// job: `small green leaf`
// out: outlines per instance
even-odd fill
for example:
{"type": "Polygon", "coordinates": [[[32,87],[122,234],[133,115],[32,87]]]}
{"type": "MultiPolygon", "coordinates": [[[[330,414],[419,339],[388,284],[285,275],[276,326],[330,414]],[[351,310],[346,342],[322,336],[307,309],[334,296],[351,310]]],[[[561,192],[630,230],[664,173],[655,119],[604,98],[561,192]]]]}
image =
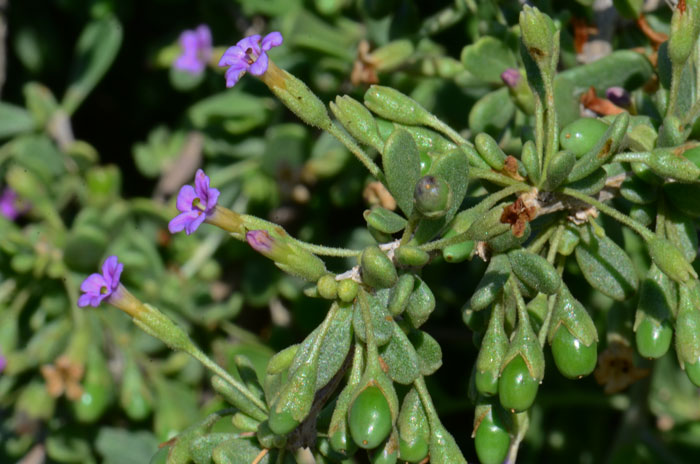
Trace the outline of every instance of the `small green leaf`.
{"type": "Polygon", "coordinates": [[[23,108],[18,106],[2,102],[0,102],[0,139],[14,136],[21,133],[30,131],[34,128],[35,124],[34,120],[29,112],[23,108]]]}
{"type": "Polygon", "coordinates": [[[461,54],[461,60],[467,70],[473,75],[486,82],[496,84],[501,84],[500,74],[508,68],[513,68],[517,66],[514,54],[501,40],[488,36],[480,38],[476,43],[464,47],[461,54]]]}
{"type": "Polygon", "coordinates": [[[498,134],[501,130],[505,128],[515,112],[515,107],[510,96],[507,88],[504,87],[495,91],[488,93],[476,102],[469,113],[469,127],[473,133],[485,132],[493,134],[498,134]]]}
{"type": "Polygon", "coordinates": [[[623,301],[631,297],[638,288],[639,280],[632,262],[628,255],[617,244],[607,237],[601,238],[591,231],[587,234],[583,234],[581,243],[576,247],[575,255],[579,266],[589,284],[598,291],[618,301],[623,301]]]}
{"type": "Polygon", "coordinates": [[[393,234],[403,230],[406,225],[406,219],[395,213],[380,206],[373,206],[370,210],[366,210],[363,215],[368,225],[383,233],[389,234],[393,234]]]}
{"type": "Polygon", "coordinates": [[[413,346],[403,331],[397,324],[393,324],[394,328],[394,332],[389,343],[384,346],[380,349],[379,354],[387,365],[389,369],[387,373],[392,380],[400,384],[409,385],[421,374],[418,356],[413,346]]]}
{"type": "Polygon", "coordinates": [[[110,67],[118,52],[121,44],[123,32],[121,24],[115,17],[106,17],[89,23],[82,32],[76,45],[76,54],[71,81],[67,89],[62,102],[62,106],[68,114],[72,114],[97,84],[110,67]]]}
{"type": "Polygon", "coordinates": [[[395,130],[386,142],[383,155],[383,165],[388,187],[402,211],[409,216],[413,210],[413,194],[416,183],[420,177],[420,158],[418,149],[412,136],[406,130],[395,130]]]}

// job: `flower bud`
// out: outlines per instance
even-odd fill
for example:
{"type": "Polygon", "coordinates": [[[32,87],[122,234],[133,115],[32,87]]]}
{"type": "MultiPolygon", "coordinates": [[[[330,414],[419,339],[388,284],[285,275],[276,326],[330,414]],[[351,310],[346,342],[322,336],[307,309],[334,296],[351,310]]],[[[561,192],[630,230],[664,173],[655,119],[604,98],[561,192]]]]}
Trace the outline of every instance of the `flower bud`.
{"type": "Polygon", "coordinates": [[[267,71],[259,77],[281,101],[286,106],[301,119],[309,125],[326,130],[332,126],[332,122],[322,101],[300,80],[286,71],[278,67],[270,60],[267,71]]]}
{"type": "Polygon", "coordinates": [[[689,57],[700,33],[700,14],[696,2],[680,0],[673,14],[671,21],[670,40],[669,38],[668,52],[674,67],[679,67],[683,66],[689,57]]]}
{"type": "Polygon", "coordinates": [[[317,281],[317,285],[318,293],[322,298],[329,299],[335,299],[337,296],[338,285],[334,275],[328,274],[323,276],[317,281]]]}
{"type": "Polygon", "coordinates": [[[331,110],[345,128],[355,139],[380,151],[383,149],[384,143],[379,134],[376,121],[367,108],[360,103],[349,96],[336,96],[335,103],[331,102],[330,105],[331,110]]]}
{"type": "Polygon", "coordinates": [[[339,281],[337,291],[339,299],[344,302],[351,302],[356,298],[357,294],[359,288],[357,283],[349,278],[339,281]]]}
{"type": "Polygon", "coordinates": [[[251,230],[246,233],[246,240],[252,248],[274,261],[279,268],[288,273],[305,279],[314,282],[327,273],[323,261],[319,258],[296,244],[281,227],[275,227],[268,230],[251,230]]]}
{"type": "Polygon", "coordinates": [[[414,194],[414,200],[416,208],[424,217],[431,219],[436,219],[445,215],[450,205],[452,193],[449,184],[439,176],[431,175],[427,175],[418,180],[415,187],[414,194]]]}
{"type": "Polygon", "coordinates": [[[557,39],[555,25],[549,16],[539,11],[536,7],[531,7],[526,4],[521,12],[519,21],[521,30],[521,37],[522,41],[530,55],[542,70],[546,72],[550,70],[550,60],[557,46],[555,42],[557,39]]]}
{"type": "Polygon", "coordinates": [[[373,85],[367,91],[364,96],[364,103],[371,111],[384,118],[404,124],[413,125],[419,125],[426,124],[432,119],[432,115],[416,101],[395,89],[383,86],[373,85]]]}
{"type": "Polygon", "coordinates": [[[360,266],[363,282],[373,288],[388,288],[393,286],[396,282],[398,278],[397,272],[392,262],[383,251],[376,246],[368,246],[362,253],[360,257],[360,266]]]}
{"type": "Polygon", "coordinates": [[[519,70],[515,68],[508,68],[501,74],[501,78],[509,90],[509,93],[514,100],[519,109],[526,114],[530,115],[534,114],[534,97],[531,89],[526,80],[519,70]]]}

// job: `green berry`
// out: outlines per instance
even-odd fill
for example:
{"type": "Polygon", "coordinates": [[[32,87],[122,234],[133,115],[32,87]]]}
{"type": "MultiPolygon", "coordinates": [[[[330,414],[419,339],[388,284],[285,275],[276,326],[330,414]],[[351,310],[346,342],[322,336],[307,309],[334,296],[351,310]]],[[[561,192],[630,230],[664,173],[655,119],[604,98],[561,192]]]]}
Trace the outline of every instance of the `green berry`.
{"type": "Polygon", "coordinates": [[[429,443],[424,439],[419,437],[411,442],[404,441],[403,439],[400,439],[399,455],[402,461],[405,461],[411,463],[416,463],[420,462],[427,457],[429,450],[429,443]]]}
{"type": "Polygon", "coordinates": [[[419,212],[425,216],[432,219],[442,217],[450,206],[451,192],[449,184],[439,177],[431,175],[427,175],[418,180],[414,192],[414,199],[415,205],[419,212]]]}
{"type": "Polygon", "coordinates": [[[356,397],[350,409],[348,418],[351,436],[357,445],[366,449],[371,449],[376,447],[386,439],[391,431],[392,427],[392,417],[390,408],[387,400],[381,390],[375,386],[369,386],[356,397]]]}
{"type": "Polygon", "coordinates": [[[553,338],[551,348],[555,363],[558,369],[565,377],[572,378],[578,378],[590,374],[595,367],[597,359],[597,342],[593,342],[590,346],[585,346],[582,341],[572,335],[566,327],[560,326],[553,338]]]}
{"type": "Polygon", "coordinates": [[[524,360],[521,355],[518,355],[509,362],[502,371],[498,386],[499,397],[501,404],[505,409],[517,412],[527,410],[533,403],[537,394],[539,384],[537,380],[532,377],[524,360]]]}
{"type": "Polygon", "coordinates": [[[332,449],[338,453],[348,457],[352,456],[357,450],[357,445],[353,441],[348,434],[347,428],[343,427],[335,431],[330,437],[329,441],[332,449]]]}
{"type": "Polygon", "coordinates": [[[574,121],[562,129],[559,140],[562,148],[571,152],[579,158],[592,149],[608,129],[608,125],[594,118],[581,118],[574,121]]]}
{"type": "Polygon", "coordinates": [[[659,358],[667,352],[671,343],[673,331],[670,322],[665,318],[660,325],[648,318],[644,318],[639,324],[636,330],[635,336],[638,351],[641,356],[648,358],[659,358]]]}
{"type": "Polygon", "coordinates": [[[510,437],[508,432],[504,423],[498,415],[494,415],[492,410],[484,416],[475,433],[474,438],[476,452],[480,462],[483,464],[499,464],[504,462],[509,449],[510,441],[510,437]]]}

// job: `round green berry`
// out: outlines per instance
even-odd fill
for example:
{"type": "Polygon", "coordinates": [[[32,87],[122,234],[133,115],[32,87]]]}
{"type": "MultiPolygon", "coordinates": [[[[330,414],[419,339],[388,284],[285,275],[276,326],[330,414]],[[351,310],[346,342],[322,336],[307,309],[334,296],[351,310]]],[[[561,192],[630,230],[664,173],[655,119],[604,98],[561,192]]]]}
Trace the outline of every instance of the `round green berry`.
{"type": "Polygon", "coordinates": [[[505,409],[517,412],[527,410],[533,403],[537,394],[539,383],[536,379],[531,376],[526,363],[522,356],[519,355],[509,361],[502,371],[499,379],[498,388],[500,403],[505,409]]]}
{"type": "Polygon", "coordinates": [[[659,358],[667,352],[671,343],[673,331],[672,327],[668,320],[663,320],[661,324],[657,324],[653,321],[645,317],[639,324],[636,331],[635,336],[637,348],[641,356],[648,358],[659,358]]]}
{"type": "Polygon", "coordinates": [[[597,359],[597,342],[592,342],[590,346],[585,346],[582,341],[572,335],[566,327],[560,326],[553,338],[551,348],[555,363],[558,369],[565,377],[574,379],[582,377],[591,373],[595,367],[597,359]]]}
{"type": "Polygon", "coordinates": [[[387,438],[392,428],[392,416],[388,401],[380,389],[375,386],[369,386],[356,397],[351,407],[348,420],[350,431],[352,438],[358,446],[367,449],[375,448],[387,438]]]}
{"type": "Polygon", "coordinates": [[[579,158],[592,149],[608,129],[608,125],[594,118],[581,118],[574,121],[562,129],[560,136],[560,143],[562,148],[571,152],[579,158]]]}

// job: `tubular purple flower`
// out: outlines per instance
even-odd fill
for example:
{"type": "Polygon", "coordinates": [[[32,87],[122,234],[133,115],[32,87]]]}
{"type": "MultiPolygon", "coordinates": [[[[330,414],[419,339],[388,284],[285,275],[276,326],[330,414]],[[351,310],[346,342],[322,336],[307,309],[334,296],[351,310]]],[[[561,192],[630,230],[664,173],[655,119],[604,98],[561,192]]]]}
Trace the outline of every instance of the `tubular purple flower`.
{"type": "Polygon", "coordinates": [[[271,32],[261,39],[261,35],[255,35],[247,37],[241,40],[235,45],[228,48],[224,53],[219,62],[220,67],[230,66],[225,74],[227,87],[233,87],[246,71],[254,75],[259,76],[264,74],[268,68],[269,60],[266,52],[272,48],[283,44],[283,38],[280,32],[271,32]]]}
{"type": "Polygon", "coordinates": [[[174,67],[180,70],[189,72],[193,74],[200,74],[205,68],[207,63],[211,57],[212,51],[212,38],[210,29],[207,25],[203,24],[192,30],[186,30],[181,33],[179,40],[182,49],[182,53],[174,63],[174,67]]]}
{"type": "Polygon", "coordinates": [[[0,372],[1,374],[4,370],[6,366],[7,362],[6,358],[1,354],[0,355],[0,372]]]}
{"type": "Polygon", "coordinates": [[[120,285],[120,278],[123,268],[123,264],[118,262],[117,256],[110,256],[104,262],[102,268],[102,274],[93,273],[82,282],[80,289],[85,293],[79,297],[78,304],[81,307],[89,306],[98,307],[102,301],[112,296],[118,289],[120,285]]]}
{"type": "Polygon", "coordinates": [[[511,88],[515,88],[518,84],[521,78],[521,75],[518,69],[514,68],[509,68],[501,73],[501,78],[505,85],[511,88]]]}
{"type": "Polygon", "coordinates": [[[195,187],[188,185],[183,186],[180,190],[178,195],[176,204],[177,208],[181,213],[169,222],[168,228],[171,233],[176,233],[185,229],[187,235],[193,233],[204,221],[215,213],[216,209],[216,205],[220,192],[218,189],[210,188],[210,178],[204,174],[203,170],[199,169],[196,174],[195,179],[195,187]]]}

